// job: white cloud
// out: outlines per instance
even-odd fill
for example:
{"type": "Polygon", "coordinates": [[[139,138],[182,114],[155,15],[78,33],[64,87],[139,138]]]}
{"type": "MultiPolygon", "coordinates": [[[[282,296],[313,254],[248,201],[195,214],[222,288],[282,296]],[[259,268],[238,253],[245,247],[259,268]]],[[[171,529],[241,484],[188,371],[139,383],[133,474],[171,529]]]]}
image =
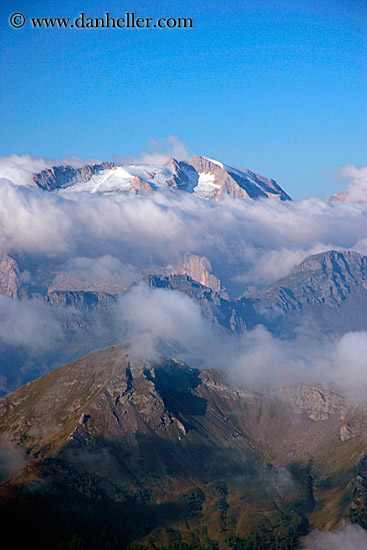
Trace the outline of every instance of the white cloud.
{"type": "Polygon", "coordinates": [[[367,209],[364,205],[338,202],[326,203],[318,199],[296,202],[280,202],[275,200],[241,201],[229,198],[219,203],[199,200],[191,195],[171,192],[161,192],[142,197],[120,195],[106,197],[80,193],[66,197],[36,189],[13,185],[3,180],[0,184],[0,249],[19,251],[28,255],[46,255],[53,258],[62,256],[66,261],[80,257],[96,259],[108,255],[140,272],[143,266],[174,264],[188,252],[208,257],[216,274],[230,291],[241,294],[248,285],[263,286],[285,275],[308,255],[331,249],[354,249],[362,252],[366,249],[367,235],[367,209]]]}
{"type": "MultiPolygon", "coordinates": [[[[328,203],[315,198],[297,202],[281,202],[269,199],[257,201],[236,200],[229,197],[218,203],[200,200],[189,194],[166,191],[139,197],[122,195],[100,196],[83,193],[65,197],[1,180],[0,185],[0,249],[16,251],[31,266],[39,262],[75,277],[105,283],[131,282],[138,279],[152,267],[176,263],[188,252],[208,257],[214,272],[231,292],[241,294],[249,284],[261,287],[285,275],[308,255],[331,249],[352,249],[367,252],[367,205],[335,201],[328,203]]],[[[261,381],[270,378],[278,381],[287,374],[295,378],[318,376],[342,384],[347,380],[350,387],[358,389],[359,381],[364,389],[367,385],[364,373],[366,366],[358,361],[354,348],[365,354],[365,335],[359,332],[346,335],[338,342],[320,342],[303,327],[296,341],[288,342],[277,339],[261,327],[237,339],[202,319],[198,307],[184,295],[158,290],[148,290],[140,287],[123,299],[125,312],[130,312],[130,319],[123,318],[128,336],[144,342],[147,349],[154,350],[163,339],[169,348],[178,350],[182,358],[192,364],[229,368],[242,373],[250,380],[261,381]]],[[[34,334],[34,342],[39,336],[37,332],[47,334],[47,314],[43,325],[37,312],[35,323],[25,303],[14,311],[3,305],[3,311],[13,319],[21,338],[32,342],[32,322],[37,329],[34,334]]],[[[47,165],[47,160],[18,157],[8,157],[7,175],[19,183],[33,172],[47,165]]],[[[162,148],[168,147],[184,154],[183,146],[173,137],[162,148]]],[[[3,322],[1,335],[9,342],[13,337],[3,322]]]]}
{"type": "Polygon", "coordinates": [[[1,481],[12,475],[16,473],[24,467],[29,461],[27,457],[24,449],[19,445],[17,445],[11,441],[10,435],[2,433],[0,437],[0,481],[1,481]]]}
{"type": "Polygon", "coordinates": [[[41,353],[54,347],[63,336],[61,325],[57,319],[54,310],[39,300],[34,300],[21,303],[11,299],[6,296],[0,296],[0,344],[11,346],[19,346],[25,348],[33,353],[41,353]]]}
{"type": "Polygon", "coordinates": [[[367,531],[357,525],[354,525],[347,523],[342,530],[330,532],[318,531],[314,532],[306,539],[305,539],[303,548],[306,548],[310,550],[367,550],[367,531]]]}
{"type": "Polygon", "coordinates": [[[9,156],[0,156],[0,179],[5,179],[10,181],[16,185],[30,186],[34,185],[32,178],[34,174],[51,167],[56,166],[71,166],[75,168],[78,168],[93,162],[100,162],[100,159],[95,158],[85,159],[75,156],[66,157],[59,159],[45,159],[38,157],[27,155],[19,155],[13,154],[9,156]]]}
{"type": "Polygon", "coordinates": [[[118,164],[153,164],[164,165],[172,158],[173,158],[179,161],[183,160],[187,160],[190,156],[184,143],[175,136],[170,135],[166,138],[159,140],[152,140],[147,148],[140,153],[139,157],[132,157],[116,155],[112,158],[118,164]]]}
{"type": "Polygon", "coordinates": [[[337,199],[349,202],[367,203],[367,166],[363,166],[359,168],[351,164],[347,164],[347,165],[340,167],[338,173],[338,179],[339,179],[347,183],[347,187],[346,191],[340,191],[333,196],[337,199]]]}
{"type": "Polygon", "coordinates": [[[252,264],[249,269],[242,274],[238,275],[233,280],[244,283],[256,281],[261,284],[265,284],[285,276],[297,265],[301,263],[305,258],[311,255],[317,254],[333,247],[331,245],[327,245],[320,243],[316,243],[309,248],[300,248],[294,249],[283,247],[279,249],[271,250],[257,249],[253,246],[248,247],[247,256],[251,258],[252,264]]]}
{"type": "Polygon", "coordinates": [[[179,354],[187,360],[194,362],[197,355],[201,358],[205,353],[206,346],[213,342],[212,334],[210,325],[201,315],[199,306],[187,296],[178,292],[161,289],[153,289],[144,284],[139,284],[121,297],[117,313],[118,319],[123,326],[125,338],[132,346],[136,353],[144,357],[156,357],[159,352],[171,350],[175,355],[179,354]]]}
{"type": "Polygon", "coordinates": [[[336,344],[335,353],[335,379],[338,384],[354,397],[358,397],[361,401],[365,400],[367,389],[367,331],[360,331],[358,332],[352,332],[344,334],[336,344]]]}
{"type": "Polygon", "coordinates": [[[120,326],[123,340],[129,342],[139,355],[145,357],[156,357],[159,352],[176,357],[195,367],[204,368],[217,368],[229,371],[235,381],[252,385],[274,385],[278,386],[307,381],[317,383],[335,390],[349,398],[364,401],[367,389],[367,332],[347,333],[340,338],[330,337],[320,337],[316,327],[300,326],[296,338],[291,341],[273,336],[264,326],[259,325],[254,329],[239,335],[231,334],[202,316],[198,304],[187,296],[177,291],[149,287],[140,283],[120,298],[116,313],[116,323],[120,326]]]}

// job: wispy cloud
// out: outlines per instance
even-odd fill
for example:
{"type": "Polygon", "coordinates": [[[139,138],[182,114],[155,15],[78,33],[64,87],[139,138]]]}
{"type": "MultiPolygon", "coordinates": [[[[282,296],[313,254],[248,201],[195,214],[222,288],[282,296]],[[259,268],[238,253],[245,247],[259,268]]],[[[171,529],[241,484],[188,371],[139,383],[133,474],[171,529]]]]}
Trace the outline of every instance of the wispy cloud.
{"type": "Polygon", "coordinates": [[[143,150],[138,157],[134,157],[115,155],[112,159],[118,164],[153,164],[164,165],[172,158],[173,158],[179,161],[188,159],[190,155],[186,147],[185,143],[180,140],[175,136],[172,135],[160,140],[152,140],[147,148],[143,150]]]}
{"type": "Polygon", "coordinates": [[[347,184],[347,190],[338,192],[332,197],[349,202],[367,203],[367,166],[363,166],[359,168],[351,164],[348,164],[340,167],[337,173],[337,179],[341,181],[345,184],[347,184]]]}

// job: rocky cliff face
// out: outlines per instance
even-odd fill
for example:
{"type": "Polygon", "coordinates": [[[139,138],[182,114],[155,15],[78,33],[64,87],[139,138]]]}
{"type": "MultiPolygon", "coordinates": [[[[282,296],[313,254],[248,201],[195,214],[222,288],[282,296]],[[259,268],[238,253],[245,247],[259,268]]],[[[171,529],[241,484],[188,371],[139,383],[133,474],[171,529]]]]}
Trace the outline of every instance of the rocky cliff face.
{"type": "Polygon", "coordinates": [[[220,285],[214,280],[205,278],[205,260],[197,260],[182,267],[182,271],[189,271],[194,277],[186,275],[153,276],[145,278],[150,285],[177,290],[186,294],[198,301],[205,316],[234,332],[240,332],[245,329],[250,329],[259,324],[265,325],[269,330],[278,334],[286,334],[306,318],[313,320],[324,332],[341,334],[349,330],[367,330],[367,321],[365,313],[367,306],[367,258],[353,252],[328,251],[305,259],[300,265],[295,267],[290,274],[262,290],[238,299],[230,299],[225,291],[214,291],[220,285]],[[207,282],[208,287],[198,281],[199,277],[207,282]]]}
{"type": "Polygon", "coordinates": [[[104,162],[100,164],[87,165],[77,169],[73,168],[70,166],[59,166],[44,170],[37,174],[34,174],[33,181],[36,186],[48,191],[53,191],[65,186],[69,185],[72,183],[77,183],[81,184],[89,181],[93,175],[97,174],[106,169],[110,169],[113,167],[113,163],[108,162],[104,162]]]}
{"type": "Polygon", "coordinates": [[[225,288],[220,279],[214,275],[212,266],[207,257],[188,253],[185,254],[181,261],[174,265],[170,264],[163,268],[157,267],[148,269],[148,275],[164,276],[181,275],[185,275],[204,286],[211,289],[216,293],[225,299],[229,299],[228,293],[225,288]]]}
{"type": "Polygon", "coordinates": [[[314,384],[304,383],[295,388],[281,388],[277,390],[276,395],[283,401],[290,404],[294,413],[299,414],[305,412],[310,419],[316,421],[326,420],[331,416],[335,414],[339,414],[341,419],[344,419],[346,406],[343,398],[333,392],[324,390],[314,384]]]}
{"type": "MultiPolygon", "coordinates": [[[[212,188],[211,198],[215,200],[219,200],[221,196],[226,194],[236,198],[249,199],[254,199],[272,197],[282,200],[290,200],[290,198],[273,180],[259,176],[248,170],[243,170],[235,169],[216,161],[198,155],[194,155],[187,164],[193,167],[199,176],[199,188],[200,186],[200,175],[202,180],[209,181],[212,188]]],[[[200,189],[195,190],[200,194],[200,189]]],[[[205,194],[205,189],[201,192],[205,194]]]]}
{"type": "Polygon", "coordinates": [[[258,296],[266,302],[271,303],[284,310],[291,309],[300,310],[306,306],[315,306],[324,305],[334,307],[339,305],[344,301],[355,291],[367,291],[367,257],[362,257],[357,253],[346,251],[341,252],[332,250],[305,259],[300,265],[295,267],[287,277],[281,279],[259,293],[258,296]]]}
{"type": "Polygon", "coordinates": [[[21,273],[18,264],[15,259],[6,253],[0,253],[0,294],[19,300],[27,298],[27,291],[21,279],[21,273]]]}
{"type": "Polygon", "coordinates": [[[261,291],[245,297],[252,301],[254,309],[264,319],[264,323],[271,330],[280,332],[307,318],[314,321],[319,328],[327,333],[333,332],[338,334],[356,330],[363,330],[367,329],[365,312],[367,305],[367,258],[356,253],[345,251],[328,251],[305,259],[300,265],[295,267],[288,276],[281,279],[261,291]]]}

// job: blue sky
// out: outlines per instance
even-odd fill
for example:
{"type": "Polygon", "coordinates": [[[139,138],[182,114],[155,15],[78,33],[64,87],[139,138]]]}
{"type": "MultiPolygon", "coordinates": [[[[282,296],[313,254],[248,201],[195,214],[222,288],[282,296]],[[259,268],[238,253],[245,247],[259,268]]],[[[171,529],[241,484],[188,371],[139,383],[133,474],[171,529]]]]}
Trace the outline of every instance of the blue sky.
{"type": "Polygon", "coordinates": [[[199,2],[135,1],[47,1],[3,0],[1,4],[2,36],[1,65],[1,123],[0,154],[26,154],[56,158],[72,155],[109,159],[116,155],[136,156],[152,141],[174,135],[184,142],[191,153],[203,154],[233,165],[242,166],[274,179],[294,198],[325,197],[339,189],[332,176],[339,166],[349,163],[359,166],[366,164],[367,138],[366,108],[367,86],[366,58],[367,0],[285,1],[199,2]],[[193,18],[195,28],[186,30],[128,29],[32,29],[29,24],[18,30],[9,27],[8,18],[14,12],[22,12],[27,17],[76,17],[83,11],[89,17],[102,17],[107,10],[116,19],[131,10],[144,17],[187,16],[193,18]]]}

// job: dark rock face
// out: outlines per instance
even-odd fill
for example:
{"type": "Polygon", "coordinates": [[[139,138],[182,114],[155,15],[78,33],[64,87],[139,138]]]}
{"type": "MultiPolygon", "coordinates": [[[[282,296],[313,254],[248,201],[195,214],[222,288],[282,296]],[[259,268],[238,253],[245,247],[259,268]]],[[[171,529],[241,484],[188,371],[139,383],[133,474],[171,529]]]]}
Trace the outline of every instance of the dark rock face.
{"type": "Polygon", "coordinates": [[[99,164],[86,165],[86,166],[76,169],[69,166],[59,166],[44,170],[33,176],[33,181],[36,186],[48,191],[52,191],[68,185],[72,182],[77,181],[81,183],[89,181],[93,175],[97,174],[103,170],[112,168],[114,164],[109,162],[104,162],[99,164]]]}

